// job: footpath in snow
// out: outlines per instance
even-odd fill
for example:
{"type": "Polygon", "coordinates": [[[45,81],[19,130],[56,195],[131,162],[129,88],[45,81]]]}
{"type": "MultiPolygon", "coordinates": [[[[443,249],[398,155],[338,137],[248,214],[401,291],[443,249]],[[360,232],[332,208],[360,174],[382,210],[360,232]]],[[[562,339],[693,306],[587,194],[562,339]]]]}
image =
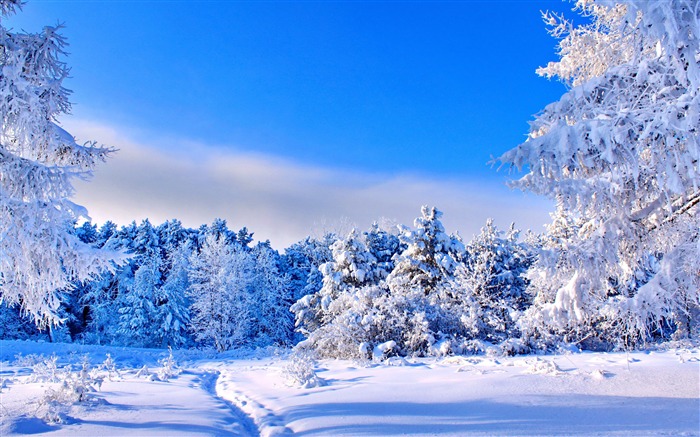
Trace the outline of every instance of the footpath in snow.
{"type": "Polygon", "coordinates": [[[445,435],[700,435],[700,350],[694,348],[632,353],[592,353],[494,358],[480,356],[409,360],[393,358],[381,363],[323,360],[312,364],[323,385],[305,389],[290,385],[290,359],[272,354],[226,355],[213,357],[197,352],[175,352],[180,368],[167,379],[158,376],[168,351],[0,341],[0,436],[29,434],[85,436],[134,435],[445,435]],[[79,402],[47,405],[47,392],[60,389],[62,382],[50,382],[45,364],[55,352],[57,376],[68,362],[76,373],[79,362],[89,361],[93,374],[100,383],[79,402]],[[112,356],[117,374],[102,365],[108,352],[112,356]]]}
{"type": "Polygon", "coordinates": [[[561,356],[492,358],[476,357],[451,357],[443,359],[409,360],[396,359],[380,365],[358,366],[346,361],[321,361],[316,373],[327,382],[325,386],[307,389],[285,387],[284,361],[240,362],[222,365],[219,395],[239,400],[239,405],[256,419],[264,433],[266,424],[271,422],[274,432],[280,424],[296,435],[652,435],[700,435],[700,371],[698,350],[623,354],[584,353],[561,356]],[[251,400],[240,398],[245,393],[251,400]]]}
{"type": "Polygon", "coordinates": [[[0,342],[0,436],[30,434],[64,436],[111,436],[134,435],[144,436],[239,435],[258,435],[255,426],[249,418],[234,407],[213,393],[218,374],[197,369],[170,369],[172,373],[168,379],[163,373],[163,366],[157,362],[168,355],[167,351],[70,345],[40,344],[28,342],[0,342]],[[90,362],[90,371],[81,383],[81,364],[84,360],[90,362]],[[76,390],[88,384],[90,389],[76,401],[76,390]],[[103,367],[107,352],[114,358],[114,366],[103,367]],[[67,378],[67,365],[71,366],[71,377],[67,378]]]}

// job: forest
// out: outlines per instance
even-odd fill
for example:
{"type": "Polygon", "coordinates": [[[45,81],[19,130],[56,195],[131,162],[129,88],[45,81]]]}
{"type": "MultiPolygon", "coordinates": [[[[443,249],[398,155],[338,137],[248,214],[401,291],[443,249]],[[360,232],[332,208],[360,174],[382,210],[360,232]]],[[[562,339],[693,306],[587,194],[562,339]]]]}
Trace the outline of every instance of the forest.
{"type": "Polygon", "coordinates": [[[233,232],[221,218],[195,229],[186,228],[176,219],[154,226],[147,220],[118,228],[112,221],[99,227],[87,221],[73,229],[75,236],[92,248],[129,254],[126,262],[89,280],[75,282],[65,294],[58,312],[62,323],[39,329],[32,319],[22,315],[19,307],[1,307],[2,339],[28,339],[87,344],[161,348],[212,348],[220,352],[241,347],[290,346],[313,350],[321,356],[360,359],[375,355],[434,356],[496,352],[508,355],[551,350],[568,343],[583,349],[604,351],[644,347],[647,343],[685,337],[696,331],[697,309],[687,297],[665,307],[652,308],[654,317],[640,322],[631,311],[625,314],[619,304],[622,296],[634,296],[659,270],[659,259],[650,256],[633,275],[634,281],[618,284],[604,311],[580,324],[560,328],[541,323],[548,304],[537,300],[534,291],[539,257],[549,256],[560,242],[549,235],[522,234],[513,226],[506,231],[497,229],[491,220],[466,244],[459,235],[445,233],[437,208],[424,206],[413,227],[382,228],[377,224],[362,232],[355,229],[343,237],[330,232],[320,238],[307,237],[279,253],[267,242],[253,243],[253,233],[246,228],[233,232]],[[616,310],[616,320],[605,316],[616,310]]]}
{"type": "MultiPolygon", "coordinates": [[[[249,230],[229,231],[224,220],[188,230],[177,219],[155,226],[148,221],[126,225],[80,223],[88,211],[70,201],[73,178],[88,178],[96,165],[115,151],[92,141],[81,145],[58,124],[58,117],[70,112],[69,91],[61,85],[70,72],[63,59],[66,43],[58,27],[46,27],[42,33],[31,34],[2,29],[0,168],[0,246],[1,339],[33,339],[160,348],[212,348],[220,352],[244,346],[283,345],[312,350],[321,356],[350,358],[377,355],[427,356],[495,351],[506,355],[551,350],[564,345],[590,350],[628,350],[659,341],[697,337],[700,318],[699,234],[700,72],[697,1],[600,3],[582,0],[574,8],[589,20],[578,27],[558,14],[543,14],[550,33],[558,39],[559,60],[537,70],[541,76],[562,80],[568,91],[534,117],[527,140],[494,161],[522,175],[512,186],[554,199],[556,207],[545,233],[520,235],[516,229],[498,230],[490,220],[469,243],[445,231],[439,210],[425,205],[412,226],[380,227],[305,239],[279,252],[267,242],[254,243],[249,230]]],[[[0,14],[10,16],[22,6],[18,0],[0,0],[0,14]]]]}

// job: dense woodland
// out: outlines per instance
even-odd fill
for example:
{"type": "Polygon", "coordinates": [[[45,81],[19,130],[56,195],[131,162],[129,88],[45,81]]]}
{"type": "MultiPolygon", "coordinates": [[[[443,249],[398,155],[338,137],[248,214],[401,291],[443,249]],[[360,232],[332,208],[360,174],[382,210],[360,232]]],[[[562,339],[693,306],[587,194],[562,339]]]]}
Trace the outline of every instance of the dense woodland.
{"type": "MultiPolygon", "coordinates": [[[[149,347],[209,347],[221,351],[243,346],[292,345],[327,356],[360,358],[375,355],[434,355],[477,352],[524,353],[566,345],[599,350],[640,347],[654,341],[697,337],[700,313],[700,6],[696,0],[614,2],[578,0],[574,9],[586,18],[580,26],[557,14],[543,14],[551,34],[559,40],[559,58],[537,72],[564,82],[567,92],[535,117],[527,141],[499,157],[502,165],[525,173],[513,186],[550,197],[557,205],[545,234],[519,237],[516,230],[498,231],[490,220],[470,243],[444,231],[438,210],[425,206],[412,227],[367,230],[303,240],[279,253],[267,243],[255,243],[247,230],[231,231],[221,219],[193,231],[175,220],[156,226],[147,221],[118,228],[113,224],[74,226],[87,211],[70,201],[73,177],[86,178],[113,150],[93,143],[80,144],[58,125],[58,117],[69,112],[68,91],[61,85],[69,70],[63,60],[65,42],[58,28],[48,27],[38,34],[17,33],[0,26],[0,117],[0,258],[1,338],[28,338],[149,347]]],[[[19,0],[0,0],[2,18],[20,10],[19,0]]]]}
{"type": "MultiPolygon", "coordinates": [[[[376,224],[364,232],[354,230],[343,236],[330,233],[319,239],[308,237],[279,253],[267,242],[253,243],[253,234],[245,228],[233,232],[222,219],[196,229],[185,228],[177,219],[155,226],[147,220],[118,228],[110,221],[99,227],[87,221],[72,231],[83,242],[95,248],[128,253],[129,261],[90,280],[77,282],[65,293],[59,313],[63,323],[39,331],[31,318],[23,317],[18,307],[0,307],[2,338],[34,339],[143,347],[204,347],[223,351],[238,347],[293,346],[312,349],[323,356],[361,358],[378,354],[433,355],[495,351],[508,354],[544,350],[567,343],[598,350],[629,347],[688,333],[696,307],[680,307],[673,316],[651,320],[642,332],[628,332],[602,318],[575,332],[533,330],[541,309],[527,273],[553,237],[528,233],[522,237],[514,227],[502,232],[490,220],[472,240],[465,244],[459,236],[446,233],[436,208],[423,207],[413,227],[400,226],[385,230],[376,224]]],[[[635,287],[642,287],[659,264],[652,258],[637,271],[635,287]]],[[[618,294],[628,293],[630,284],[620,284],[618,294]]]]}

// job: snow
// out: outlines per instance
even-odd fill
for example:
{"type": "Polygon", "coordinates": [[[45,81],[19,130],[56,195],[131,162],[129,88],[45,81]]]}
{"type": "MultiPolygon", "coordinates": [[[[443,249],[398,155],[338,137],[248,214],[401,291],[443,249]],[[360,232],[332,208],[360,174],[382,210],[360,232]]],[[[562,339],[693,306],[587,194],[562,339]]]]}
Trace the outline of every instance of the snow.
{"type": "Polygon", "coordinates": [[[501,357],[476,356],[414,359],[393,357],[381,363],[340,360],[308,361],[325,385],[305,389],[288,385],[287,372],[292,358],[283,350],[236,352],[215,355],[199,351],[174,351],[175,359],[183,372],[163,382],[156,375],[168,351],[163,350],[9,341],[0,341],[0,435],[223,435],[552,435],[700,435],[700,347],[690,347],[631,353],[566,353],[562,355],[501,357]],[[94,369],[104,361],[109,352],[120,374],[110,376],[103,372],[101,386],[83,401],[60,406],[60,424],[41,419],[41,400],[50,388],[56,389],[61,383],[41,382],[31,364],[56,354],[59,370],[70,362],[74,367],[85,355],[94,369]],[[137,374],[145,365],[149,374],[137,374]]]}
{"type": "Polygon", "coordinates": [[[327,386],[304,391],[287,389],[269,373],[276,366],[253,365],[227,374],[228,384],[240,392],[249,393],[256,403],[263,405],[297,435],[436,435],[611,434],[634,435],[666,433],[696,435],[700,433],[700,411],[697,361],[681,363],[673,352],[649,354],[632,354],[629,366],[625,354],[591,354],[538,358],[456,358],[419,360],[400,367],[377,365],[358,367],[347,361],[323,361],[317,371],[329,382],[327,386]]]}

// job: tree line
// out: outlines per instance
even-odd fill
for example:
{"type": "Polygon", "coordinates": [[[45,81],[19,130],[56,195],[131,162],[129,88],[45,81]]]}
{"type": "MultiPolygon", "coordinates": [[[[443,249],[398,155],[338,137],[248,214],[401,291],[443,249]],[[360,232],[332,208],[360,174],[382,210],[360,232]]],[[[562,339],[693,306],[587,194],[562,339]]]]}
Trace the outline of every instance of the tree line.
{"type": "MultiPolygon", "coordinates": [[[[632,348],[654,341],[698,336],[700,313],[700,10],[697,0],[654,1],[577,0],[574,9],[586,18],[578,26],[560,14],[543,14],[551,34],[558,39],[559,60],[537,70],[540,75],[561,80],[568,90],[534,118],[527,140],[496,160],[522,173],[512,186],[550,197],[557,205],[546,233],[518,239],[516,230],[498,231],[490,221],[469,244],[445,232],[437,209],[424,207],[413,226],[390,230],[373,227],[369,231],[305,239],[279,253],[266,242],[254,244],[249,231],[230,232],[222,219],[194,231],[174,220],[155,227],[147,221],[118,228],[114,224],[73,226],[87,211],[70,201],[73,177],[88,178],[95,165],[114,151],[91,142],[81,145],[57,123],[70,110],[69,91],[61,85],[69,70],[63,61],[65,42],[57,26],[35,34],[13,31],[0,24],[0,293],[1,338],[32,337],[150,347],[212,347],[221,351],[236,347],[298,344],[327,356],[357,357],[381,353],[429,355],[498,349],[504,353],[519,353],[571,344],[590,349],[632,348]]],[[[21,9],[21,0],[0,0],[0,21],[21,9]]]]}
{"type": "MultiPolygon", "coordinates": [[[[553,231],[539,236],[529,232],[522,237],[513,225],[508,231],[499,230],[490,219],[473,239],[465,244],[459,235],[445,233],[438,209],[424,206],[413,227],[401,226],[385,230],[375,223],[364,233],[354,229],[345,236],[330,233],[321,238],[305,238],[279,253],[267,242],[253,243],[253,234],[246,228],[234,232],[220,219],[196,229],[185,228],[177,219],[155,226],[147,220],[118,228],[110,221],[99,227],[87,221],[73,230],[77,238],[94,248],[127,253],[130,260],[87,281],[77,281],[65,294],[58,313],[63,323],[41,330],[16,307],[0,307],[1,337],[144,347],[203,347],[223,351],[239,347],[294,346],[311,349],[323,356],[351,358],[370,357],[381,345],[383,353],[407,355],[432,355],[482,353],[490,349],[509,354],[546,350],[571,342],[583,348],[605,350],[641,345],[687,332],[686,328],[698,320],[691,315],[699,308],[684,307],[669,318],[665,307],[651,309],[659,318],[649,320],[642,330],[620,323],[620,318],[605,317],[582,323],[573,331],[542,323],[552,303],[537,299],[542,282],[536,269],[541,257],[550,256],[553,231]]],[[[652,256],[638,268],[636,287],[643,287],[659,264],[652,256]]],[[[619,284],[620,293],[627,292],[631,284],[619,284]]]]}

